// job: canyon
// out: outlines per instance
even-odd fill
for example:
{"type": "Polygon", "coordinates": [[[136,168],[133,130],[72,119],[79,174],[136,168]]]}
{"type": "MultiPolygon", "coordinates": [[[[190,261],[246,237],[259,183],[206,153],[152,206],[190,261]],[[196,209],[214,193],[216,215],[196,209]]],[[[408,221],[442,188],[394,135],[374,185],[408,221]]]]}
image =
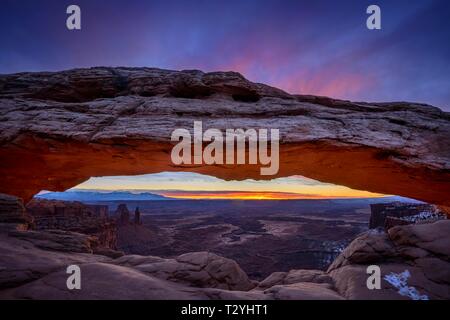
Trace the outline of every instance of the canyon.
{"type": "Polygon", "coordinates": [[[58,230],[84,234],[92,237],[91,245],[93,252],[111,256],[120,256],[121,254],[116,251],[117,247],[117,222],[113,219],[109,218],[108,206],[98,205],[86,205],[79,202],[67,202],[52,200],[38,199],[34,199],[26,205],[25,211],[27,215],[31,216],[33,221],[32,225],[32,229],[37,231],[58,230]]]}
{"type": "MultiPolygon", "coordinates": [[[[369,290],[367,286],[367,266],[375,264],[381,268],[383,277],[395,278],[402,274],[408,274],[407,285],[420,293],[420,297],[428,299],[450,299],[450,253],[448,245],[450,238],[450,220],[441,220],[433,223],[404,225],[392,227],[386,233],[382,230],[370,230],[362,233],[343,250],[326,270],[304,269],[294,269],[282,272],[274,272],[260,280],[251,279],[235,261],[207,251],[188,252],[167,259],[153,255],[122,254],[114,255],[96,250],[97,237],[76,232],[56,229],[34,230],[33,217],[29,216],[20,198],[0,194],[0,299],[205,299],[331,299],[335,300],[350,299],[409,299],[400,289],[383,279],[381,289],[369,290]],[[66,267],[74,264],[79,265],[82,275],[82,290],[68,290],[66,286],[67,275],[66,267]]],[[[126,225],[131,226],[133,222],[127,220],[126,225]]]]}
{"type": "MultiPolygon", "coordinates": [[[[314,269],[325,270],[346,246],[361,233],[368,230],[369,211],[367,202],[355,200],[273,201],[247,200],[243,201],[233,200],[177,200],[175,201],[154,201],[126,202],[130,208],[139,207],[143,214],[141,218],[142,224],[138,226],[130,224],[118,227],[118,249],[127,254],[154,255],[165,258],[172,258],[188,252],[207,251],[226,258],[234,260],[251,279],[260,281],[274,272],[287,272],[293,269],[314,269]]],[[[111,203],[111,208],[116,207],[111,203]]]]}
{"type": "MultiPolygon", "coordinates": [[[[236,261],[205,251],[190,252],[167,258],[150,255],[123,254],[114,249],[114,239],[108,231],[109,221],[101,218],[101,212],[93,213],[100,229],[88,231],[82,223],[70,224],[67,229],[52,229],[51,211],[40,224],[25,209],[34,195],[43,190],[63,191],[95,176],[130,175],[168,171],[191,171],[218,177],[226,180],[265,179],[297,175],[367,191],[403,196],[437,205],[442,211],[450,212],[450,114],[428,105],[404,102],[378,103],[354,102],[304,95],[293,95],[265,85],[251,82],[236,72],[203,72],[196,70],[171,71],[152,68],[120,68],[98,67],[57,72],[22,73],[0,76],[0,238],[0,299],[409,299],[397,288],[385,280],[380,290],[369,290],[366,285],[368,265],[377,264],[385,276],[409,275],[408,284],[429,299],[450,299],[450,220],[393,226],[387,230],[374,229],[361,233],[336,258],[326,270],[298,269],[273,273],[259,280],[250,279],[236,261]],[[190,127],[194,121],[202,121],[204,129],[251,128],[280,128],[279,170],[276,176],[261,176],[259,164],[174,165],[169,157],[174,143],[170,139],[173,129],[190,127]],[[83,275],[83,290],[67,290],[65,268],[71,264],[79,264],[83,275]]],[[[75,214],[91,219],[82,209],[75,214]]]]}

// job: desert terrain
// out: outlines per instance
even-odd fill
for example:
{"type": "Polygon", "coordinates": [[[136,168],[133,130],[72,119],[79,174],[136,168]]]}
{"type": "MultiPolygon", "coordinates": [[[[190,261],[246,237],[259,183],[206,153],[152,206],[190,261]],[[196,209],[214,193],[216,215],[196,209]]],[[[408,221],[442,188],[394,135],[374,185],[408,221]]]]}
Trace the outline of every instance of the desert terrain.
{"type": "MultiPolygon", "coordinates": [[[[126,203],[131,213],[138,207],[141,212],[142,225],[138,226],[134,225],[120,226],[118,230],[118,248],[128,254],[153,255],[164,257],[173,257],[187,252],[208,251],[235,260],[250,277],[259,280],[276,271],[288,271],[292,269],[320,269],[325,270],[341,251],[359,234],[367,230],[370,210],[367,200],[300,200],[258,201],[220,200],[179,200],[175,201],[136,201],[126,203]]],[[[113,213],[117,204],[108,203],[113,213]]]]}

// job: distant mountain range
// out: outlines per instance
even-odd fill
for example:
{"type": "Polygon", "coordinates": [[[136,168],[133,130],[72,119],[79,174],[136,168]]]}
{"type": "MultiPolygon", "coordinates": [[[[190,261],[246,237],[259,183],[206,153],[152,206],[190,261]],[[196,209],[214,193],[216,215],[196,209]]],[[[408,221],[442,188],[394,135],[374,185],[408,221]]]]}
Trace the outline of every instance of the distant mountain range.
{"type": "MultiPolygon", "coordinates": [[[[147,191],[143,192],[131,191],[115,191],[93,190],[69,190],[64,192],[49,192],[36,195],[35,197],[43,199],[69,201],[78,201],[88,203],[106,202],[125,201],[141,201],[164,200],[182,200],[153,193],[147,191]]],[[[396,196],[387,196],[389,197],[373,198],[354,198],[332,199],[325,199],[285,200],[280,201],[320,201],[330,203],[347,203],[360,204],[383,203],[396,201],[405,202],[419,202],[415,200],[396,196]]],[[[229,199],[228,201],[236,201],[236,199],[229,199]]],[[[263,200],[267,202],[272,200],[263,200]]],[[[211,201],[219,201],[217,200],[208,200],[211,201]]],[[[209,201],[206,199],[202,201],[209,201]]]]}
{"type": "Polygon", "coordinates": [[[114,191],[110,192],[100,191],[86,191],[71,190],[63,192],[50,192],[36,195],[35,198],[40,198],[52,200],[74,201],[87,202],[110,201],[130,201],[169,200],[173,200],[173,199],[149,192],[135,193],[127,191],[114,191]]]}

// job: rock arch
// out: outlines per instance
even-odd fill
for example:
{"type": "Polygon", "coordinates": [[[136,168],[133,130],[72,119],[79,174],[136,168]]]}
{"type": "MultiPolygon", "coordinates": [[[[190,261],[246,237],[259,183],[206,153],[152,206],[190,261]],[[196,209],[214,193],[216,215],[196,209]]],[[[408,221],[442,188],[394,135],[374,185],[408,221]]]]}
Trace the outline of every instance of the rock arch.
{"type": "Polygon", "coordinates": [[[270,179],[275,176],[259,176],[259,165],[216,166],[200,165],[174,166],[170,159],[170,134],[176,128],[192,128],[193,121],[202,120],[205,128],[279,128],[281,136],[279,177],[298,174],[322,181],[375,192],[405,196],[445,206],[450,206],[450,115],[434,107],[422,104],[400,102],[390,103],[358,103],[313,96],[291,95],[272,87],[250,82],[237,73],[231,72],[204,73],[196,70],[174,71],[146,68],[99,68],[58,72],[25,73],[0,76],[0,192],[20,196],[26,201],[41,190],[63,190],[72,187],[93,176],[142,174],[166,171],[192,171],[229,179],[270,179]]]}

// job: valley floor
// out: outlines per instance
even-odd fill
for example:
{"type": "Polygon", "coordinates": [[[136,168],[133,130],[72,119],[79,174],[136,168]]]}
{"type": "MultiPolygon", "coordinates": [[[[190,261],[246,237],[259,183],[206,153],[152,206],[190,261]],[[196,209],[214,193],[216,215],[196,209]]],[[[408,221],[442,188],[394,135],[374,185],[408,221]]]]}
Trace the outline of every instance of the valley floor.
{"type": "Polygon", "coordinates": [[[26,221],[17,199],[10,197],[2,197],[0,206],[0,299],[7,299],[419,299],[450,299],[450,220],[442,220],[434,223],[399,226],[393,227],[387,232],[370,230],[360,235],[343,250],[326,271],[295,269],[285,272],[276,272],[261,281],[251,280],[235,261],[209,252],[193,252],[170,258],[140,255],[122,255],[115,256],[114,252],[93,253],[93,237],[74,232],[53,230],[38,231],[26,230],[26,221]],[[68,276],[67,267],[74,264],[80,266],[82,277],[81,290],[68,290],[66,283],[68,276]],[[368,265],[378,265],[381,271],[381,289],[370,290],[366,286],[368,265]]]}
{"type": "Polygon", "coordinates": [[[208,251],[235,260],[252,279],[261,280],[276,271],[288,271],[292,269],[314,269],[325,270],[346,246],[359,234],[367,230],[370,211],[367,203],[339,201],[334,203],[329,201],[156,201],[127,203],[131,213],[137,205],[141,211],[142,226],[131,225],[118,227],[118,248],[128,254],[155,255],[167,258],[172,258],[187,252],[208,251]]]}

